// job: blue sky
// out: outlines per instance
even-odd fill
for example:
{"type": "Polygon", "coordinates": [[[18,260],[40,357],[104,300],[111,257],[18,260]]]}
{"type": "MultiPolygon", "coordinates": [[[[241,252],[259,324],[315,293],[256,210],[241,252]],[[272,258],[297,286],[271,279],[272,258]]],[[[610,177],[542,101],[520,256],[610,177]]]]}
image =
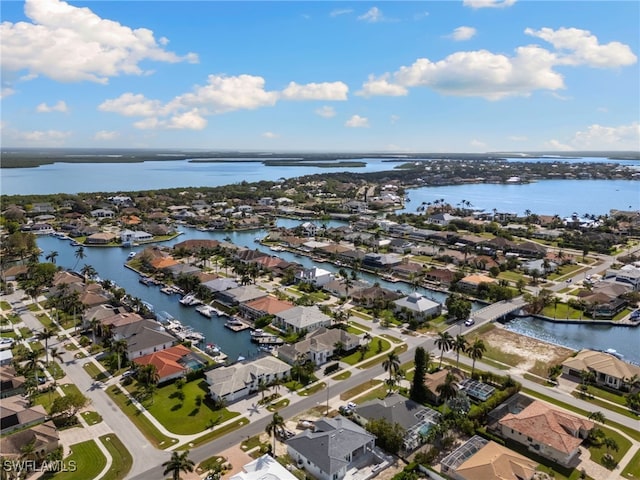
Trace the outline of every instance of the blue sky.
{"type": "Polygon", "coordinates": [[[640,2],[473,0],[433,2],[337,2],[91,1],[32,0],[1,2],[2,146],[7,147],[86,147],[393,152],[471,152],[556,150],[640,150],[640,78],[638,62],[640,35],[640,2]]]}

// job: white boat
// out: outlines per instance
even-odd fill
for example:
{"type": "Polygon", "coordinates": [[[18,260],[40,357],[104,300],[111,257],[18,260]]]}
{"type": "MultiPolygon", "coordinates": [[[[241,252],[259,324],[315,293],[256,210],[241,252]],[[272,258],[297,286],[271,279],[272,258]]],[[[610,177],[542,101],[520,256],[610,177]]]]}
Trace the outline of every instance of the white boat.
{"type": "Polygon", "coordinates": [[[206,317],[211,318],[215,310],[214,308],[208,305],[204,305],[197,306],[195,310],[206,317]]]}
{"type": "Polygon", "coordinates": [[[179,300],[180,303],[186,306],[190,306],[197,305],[201,303],[201,301],[196,298],[195,295],[191,294],[187,294],[179,300]]]}
{"type": "Polygon", "coordinates": [[[249,334],[253,337],[261,337],[267,335],[262,329],[255,329],[249,334]]]}
{"type": "Polygon", "coordinates": [[[136,255],[136,252],[133,252],[133,251],[128,254],[127,259],[129,260],[133,259],[136,255]]]}

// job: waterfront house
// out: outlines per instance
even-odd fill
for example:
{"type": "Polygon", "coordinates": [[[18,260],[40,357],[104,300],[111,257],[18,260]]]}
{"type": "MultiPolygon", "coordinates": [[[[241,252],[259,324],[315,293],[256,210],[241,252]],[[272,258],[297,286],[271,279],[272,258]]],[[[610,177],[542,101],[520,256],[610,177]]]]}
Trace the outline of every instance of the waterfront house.
{"type": "Polygon", "coordinates": [[[513,253],[529,258],[543,258],[546,254],[547,250],[546,247],[536,243],[528,241],[518,243],[511,246],[510,251],[513,253]]]}
{"type": "Polygon", "coordinates": [[[131,361],[139,357],[172,347],[177,341],[176,337],[166,332],[160,324],[151,320],[144,319],[137,322],[126,324],[112,329],[113,335],[113,339],[116,341],[123,339],[127,342],[127,358],[131,361]]]}
{"type": "Polygon", "coordinates": [[[134,359],[134,363],[140,367],[147,365],[155,365],[158,376],[158,383],[161,383],[184,377],[188,372],[192,370],[192,365],[203,365],[202,362],[198,361],[191,350],[183,345],[179,344],[160,351],[151,353],[134,359]]]}
{"type": "Polygon", "coordinates": [[[243,316],[253,321],[257,320],[257,319],[267,315],[274,315],[285,310],[295,307],[293,303],[279,299],[270,295],[246,302],[240,305],[240,310],[243,316]]]}
{"type": "Polygon", "coordinates": [[[421,276],[423,268],[421,264],[403,259],[403,262],[400,264],[395,266],[391,269],[391,273],[395,276],[410,281],[421,276]]]}
{"type": "Polygon", "coordinates": [[[276,314],[272,324],[284,331],[292,331],[296,333],[301,333],[302,331],[311,332],[322,327],[330,327],[332,318],[321,312],[317,305],[312,306],[297,306],[283,311],[276,314]]]}
{"type": "Polygon", "coordinates": [[[370,287],[372,285],[366,281],[358,280],[352,281],[350,286],[347,290],[344,279],[335,279],[323,285],[323,290],[330,294],[340,298],[345,298],[347,295],[352,296],[359,291],[370,287]]]}
{"type": "Polygon", "coordinates": [[[557,410],[540,401],[536,400],[530,404],[518,413],[508,413],[498,421],[500,432],[503,437],[517,442],[527,447],[530,451],[564,466],[570,466],[576,461],[579,453],[579,447],[594,427],[594,423],[588,420],[563,411],[557,410]]]}
{"type": "Polygon", "coordinates": [[[231,403],[241,399],[257,391],[261,381],[268,384],[277,379],[284,379],[289,375],[291,368],[288,364],[270,355],[261,357],[251,361],[240,362],[208,371],[205,375],[211,397],[216,401],[221,400],[231,403]]]}
{"type": "Polygon", "coordinates": [[[555,272],[558,268],[558,264],[554,262],[543,259],[536,259],[523,263],[521,268],[530,275],[535,272],[539,275],[545,276],[550,273],[555,272]]]}
{"type": "MultiPolygon", "coordinates": [[[[451,373],[455,376],[456,383],[460,380],[460,376],[451,370],[444,368],[435,372],[425,374],[424,379],[424,384],[427,389],[427,397],[430,403],[437,405],[441,404],[443,400],[442,400],[438,391],[439,386],[445,383],[447,375],[451,373]]],[[[457,384],[455,389],[458,389],[457,384]]]]}
{"type": "Polygon", "coordinates": [[[220,245],[220,242],[216,240],[206,239],[191,239],[176,243],[173,247],[173,251],[184,250],[192,254],[197,254],[203,249],[207,249],[212,250],[216,248],[220,245]]]}
{"type": "Polygon", "coordinates": [[[360,337],[341,329],[329,329],[322,327],[308,335],[307,338],[292,345],[284,345],[278,348],[277,357],[293,366],[301,354],[306,354],[308,360],[312,361],[317,366],[325,364],[334,354],[336,349],[336,345],[341,344],[344,352],[352,352],[360,346],[360,337]]]}
{"type": "Polygon", "coordinates": [[[221,277],[201,284],[215,294],[231,289],[236,288],[239,286],[237,282],[231,278],[225,277],[221,277]]]}
{"type": "Polygon", "coordinates": [[[582,350],[574,356],[562,362],[563,373],[580,379],[582,372],[593,372],[595,376],[595,382],[600,385],[619,390],[628,390],[631,386],[629,382],[631,378],[640,376],[640,366],[635,365],[628,363],[609,353],[591,350],[582,350]]]}
{"type": "Polygon", "coordinates": [[[248,285],[234,288],[219,292],[216,295],[217,300],[221,303],[229,307],[233,307],[243,303],[248,302],[262,298],[267,297],[268,292],[259,288],[255,285],[248,285]]]}
{"type": "Polygon", "coordinates": [[[310,283],[317,286],[322,286],[326,284],[334,279],[333,273],[327,270],[317,267],[312,267],[299,271],[296,275],[296,280],[299,282],[303,282],[310,283]]]}
{"type": "Polygon", "coordinates": [[[411,452],[423,444],[423,438],[431,427],[439,422],[440,414],[436,411],[424,406],[397,393],[394,393],[382,399],[377,398],[358,405],[353,414],[354,420],[362,425],[366,425],[368,421],[384,419],[392,425],[399,424],[404,430],[402,450],[407,453],[411,452]]]}
{"type": "Polygon", "coordinates": [[[106,232],[99,232],[91,235],[87,236],[84,242],[87,245],[108,245],[116,240],[116,235],[112,233],[106,232]]]}
{"type": "Polygon", "coordinates": [[[472,274],[464,277],[458,281],[457,286],[460,291],[471,293],[475,293],[482,282],[483,283],[497,283],[496,279],[485,275],[479,274],[472,274]]]}
{"type": "Polygon", "coordinates": [[[153,235],[144,231],[135,231],[127,229],[120,232],[120,239],[123,245],[131,245],[142,242],[147,242],[153,240],[153,235]]]}
{"type": "Polygon", "coordinates": [[[196,276],[202,272],[200,268],[193,265],[177,262],[174,265],[167,266],[162,269],[164,271],[173,277],[173,278],[177,278],[182,275],[187,275],[196,276]]]}
{"type": "Polygon", "coordinates": [[[441,472],[454,480],[483,480],[487,479],[500,480],[532,480],[539,464],[497,443],[475,435],[444,458],[441,462],[441,472]]]}
{"type": "Polygon", "coordinates": [[[390,302],[392,302],[402,297],[402,294],[379,286],[371,286],[371,287],[359,289],[350,292],[351,299],[353,303],[363,307],[370,308],[377,304],[386,305],[390,302]]]}
{"type": "Polygon", "coordinates": [[[15,281],[17,277],[27,274],[28,269],[26,265],[15,265],[2,270],[0,274],[0,278],[5,282],[11,281],[15,281]]]}
{"type": "Polygon", "coordinates": [[[640,268],[632,265],[625,265],[619,269],[610,269],[606,271],[603,278],[608,281],[615,282],[631,286],[635,292],[636,291],[640,290],[640,268]]]}
{"type": "Polygon", "coordinates": [[[453,220],[459,219],[459,217],[456,217],[447,213],[435,213],[437,214],[430,215],[427,220],[428,223],[441,226],[446,226],[453,220]]]}
{"type": "Polygon", "coordinates": [[[402,256],[395,253],[384,254],[376,253],[366,253],[362,261],[362,267],[367,269],[378,270],[387,270],[402,263],[402,256]]]}
{"type": "Polygon", "coordinates": [[[333,418],[323,418],[315,422],[314,428],[305,430],[287,441],[287,452],[290,457],[314,477],[319,480],[342,480],[352,468],[357,470],[357,466],[372,456],[375,445],[375,437],[358,425],[341,416],[333,418]]]}
{"type": "Polygon", "coordinates": [[[413,292],[407,296],[394,301],[395,308],[394,309],[397,315],[406,316],[404,320],[409,320],[410,317],[420,322],[424,321],[439,315],[442,311],[442,305],[439,303],[429,299],[417,292],[413,292]]]}

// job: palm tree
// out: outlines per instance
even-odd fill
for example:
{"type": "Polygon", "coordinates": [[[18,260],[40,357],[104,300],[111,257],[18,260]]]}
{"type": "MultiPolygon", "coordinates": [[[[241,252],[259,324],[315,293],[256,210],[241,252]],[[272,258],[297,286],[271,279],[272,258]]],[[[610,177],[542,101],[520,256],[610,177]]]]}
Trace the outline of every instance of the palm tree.
{"type": "Polygon", "coordinates": [[[56,251],[50,251],[44,258],[54,264],[56,263],[56,257],[60,254],[56,251]]]}
{"type": "Polygon", "coordinates": [[[30,349],[25,356],[26,362],[25,366],[26,370],[33,373],[33,378],[37,384],[38,360],[38,353],[30,349]]]}
{"type": "Polygon", "coordinates": [[[50,349],[50,353],[52,360],[58,360],[61,364],[63,361],[62,356],[62,352],[59,352],[57,347],[53,347],[50,349]]]}
{"type": "Polygon", "coordinates": [[[274,458],[276,457],[275,440],[277,433],[283,430],[285,425],[283,417],[278,414],[279,413],[274,413],[271,421],[265,428],[266,434],[272,435],[273,439],[273,445],[272,454],[274,458]]]}
{"type": "Polygon", "coordinates": [[[156,384],[159,380],[159,374],[157,368],[154,364],[148,364],[143,366],[139,369],[137,374],[137,378],[139,382],[145,385],[156,384]]]}
{"type": "Polygon", "coordinates": [[[474,342],[468,349],[467,352],[473,361],[472,366],[472,370],[471,375],[473,375],[475,368],[475,362],[483,357],[483,353],[487,350],[483,341],[483,340],[478,338],[474,342]]]}
{"type": "Polygon", "coordinates": [[[270,386],[264,378],[260,378],[258,382],[257,388],[258,390],[261,394],[261,399],[262,403],[264,403],[265,397],[265,393],[270,387],[270,386]]]}
{"type": "Polygon", "coordinates": [[[113,352],[117,355],[118,367],[118,372],[121,368],[122,355],[127,352],[128,345],[125,339],[121,339],[112,343],[111,348],[113,352]]]}
{"type": "Polygon", "coordinates": [[[84,248],[81,244],[75,251],[75,254],[76,262],[74,265],[73,270],[75,270],[80,260],[84,259],[86,255],[85,254],[84,248]]]}
{"type": "Polygon", "coordinates": [[[455,338],[452,346],[452,350],[456,352],[456,370],[459,366],[459,357],[461,352],[464,353],[468,350],[469,344],[465,337],[462,335],[458,334],[455,338]]]}
{"type": "Polygon", "coordinates": [[[595,412],[590,413],[588,417],[589,420],[592,420],[601,424],[605,424],[606,420],[605,416],[602,412],[598,411],[593,411],[595,412]]]}
{"type": "Polygon", "coordinates": [[[166,475],[172,473],[173,480],[180,480],[180,471],[189,472],[193,472],[195,465],[193,461],[188,458],[189,450],[187,450],[182,453],[176,452],[172,452],[171,459],[168,461],[163,463],[162,465],[165,469],[162,475],[166,475]]]}
{"type": "Polygon", "coordinates": [[[91,265],[87,264],[86,264],[82,267],[81,272],[84,277],[85,282],[86,282],[90,279],[96,277],[98,273],[96,269],[91,265]]]}
{"type": "Polygon", "coordinates": [[[435,341],[436,346],[441,350],[441,353],[439,365],[439,370],[442,364],[444,352],[450,350],[453,346],[455,341],[449,332],[445,331],[439,333],[435,341]]]}
{"type": "Polygon", "coordinates": [[[45,344],[45,364],[48,365],[49,363],[49,357],[48,340],[54,336],[54,332],[50,329],[44,326],[43,330],[37,333],[37,338],[41,340],[44,340],[45,344]]]}
{"type": "Polygon", "coordinates": [[[455,376],[452,372],[448,372],[443,383],[439,384],[436,388],[436,392],[438,393],[440,398],[445,402],[450,399],[455,397],[457,394],[457,389],[455,384],[456,380],[455,376]]]}
{"type": "Polygon", "coordinates": [[[389,372],[389,378],[388,383],[390,387],[389,392],[391,392],[392,383],[394,383],[395,376],[400,369],[400,360],[395,350],[388,354],[386,359],[383,361],[382,365],[385,371],[389,372]]]}
{"type": "Polygon", "coordinates": [[[91,328],[93,337],[93,342],[95,345],[96,341],[96,333],[97,329],[101,326],[101,322],[97,319],[94,316],[89,322],[89,327],[91,328]]]}

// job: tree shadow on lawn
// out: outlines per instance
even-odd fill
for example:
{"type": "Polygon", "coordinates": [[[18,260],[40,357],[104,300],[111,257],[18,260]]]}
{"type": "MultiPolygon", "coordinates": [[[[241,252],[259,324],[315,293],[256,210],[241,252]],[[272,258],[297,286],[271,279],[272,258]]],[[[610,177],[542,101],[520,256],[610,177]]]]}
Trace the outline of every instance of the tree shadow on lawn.
{"type": "Polygon", "coordinates": [[[175,411],[180,410],[183,406],[183,404],[181,403],[179,403],[175,405],[171,408],[171,411],[175,411]]]}

